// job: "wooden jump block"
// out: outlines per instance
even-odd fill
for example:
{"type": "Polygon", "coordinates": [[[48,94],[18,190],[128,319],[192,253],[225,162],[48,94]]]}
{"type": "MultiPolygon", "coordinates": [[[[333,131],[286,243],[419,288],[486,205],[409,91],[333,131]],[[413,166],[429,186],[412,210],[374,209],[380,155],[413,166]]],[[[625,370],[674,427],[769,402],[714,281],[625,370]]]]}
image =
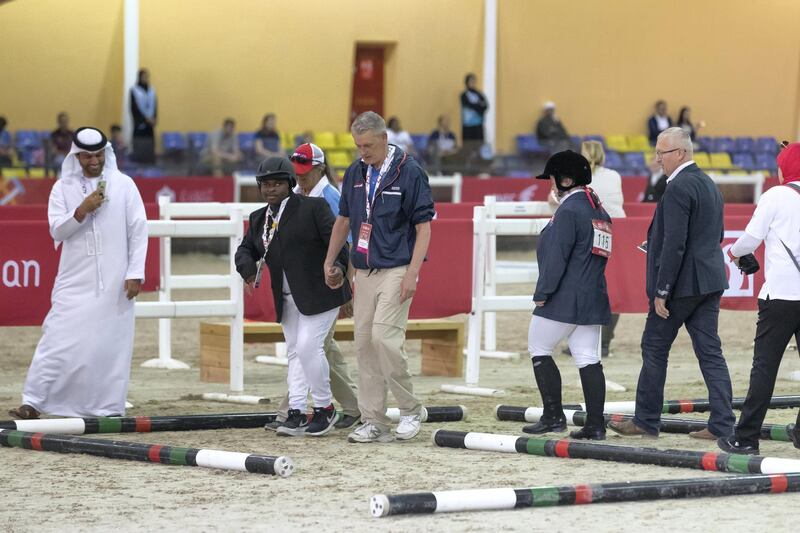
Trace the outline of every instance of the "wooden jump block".
{"type": "MultiPolygon", "coordinates": [[[[464,322],[456,320],[434,319],[408,320],[406,331],[406,340],[422,340],[421,359],[421,375],[460,377],[463,373],[464,322]]],[[[204,322],[200,326],[200,359],[201,381],[225,383],[229,381],[230,345],[230,322],[204,322]]],[[[279,323],[244,321],[244,343],[257,342],[261,343],[286,341],[279,323]]],[[[335,340],[350,341],[354,340],[354,324],[352,319],[338,320],[334,336],[335,340]]]]}

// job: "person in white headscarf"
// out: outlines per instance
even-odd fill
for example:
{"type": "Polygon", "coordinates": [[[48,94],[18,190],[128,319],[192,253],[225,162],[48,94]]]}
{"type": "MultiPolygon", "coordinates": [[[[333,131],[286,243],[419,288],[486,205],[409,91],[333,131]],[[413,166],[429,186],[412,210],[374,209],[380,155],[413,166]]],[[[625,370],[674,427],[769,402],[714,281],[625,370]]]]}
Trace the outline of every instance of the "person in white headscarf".
{"type": "Polygon", "coordinates": [[[149,70],[141,69],[138,73],[137,83],[130,89],[130,109],[133,121],[133,150],[132,159],[137,162],[150,164],[155,163],[155,134],[154,130],[157,118],[157,103],[155,90],[150,83],[149,70]]]}
{"type": "Polygon", "coordinates": [[[124,415],[134,339],[134,301],[143,280],[147,243],[146,215],[141,197],[132,179],[118,171],[114,153],[104,134],[96,128],[80,128],[75,133],[71,150],[63,162],[60,178],[54,185],[49,198],[48,213],[50,232],[56,247],[62,247],[58,272],[51,297],[52,306],[43,324],[43,335],[37,346],[24,387],[21,406],[8,412],[13,416],[21,419],[37,418],[42,413],[61,416],[84,417],[124,415]]]}

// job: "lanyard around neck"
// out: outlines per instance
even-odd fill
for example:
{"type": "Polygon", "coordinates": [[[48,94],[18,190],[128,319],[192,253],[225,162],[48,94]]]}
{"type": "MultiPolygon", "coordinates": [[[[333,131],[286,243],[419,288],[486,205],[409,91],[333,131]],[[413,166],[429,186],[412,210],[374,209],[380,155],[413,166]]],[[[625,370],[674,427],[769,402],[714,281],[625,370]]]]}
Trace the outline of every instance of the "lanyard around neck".
{"type": "MultiPolygon", "coordinates": [[[[377,196],[377,193],[380,189],[380,184],[388,171],[392,163],[395,150],[394,146],[389,145],[386,157],[382,165],[375,183],[374,192],[371,186],[371,181],[367,175],[366,185],[365,183],[366,191],[365,201],[367,220],[369,220],[371,216],[372,208],[377,196]],[[371,195],[373,196],[371,202],[370,199],[371,195]]],[[[368,175],[370,169],[375,167],[368,167],[368,175]]]]}
{"type": "Polygon", "coordinates": [[[283,201],[281,203],[277,215],[273,217],[272,211],[272,207],[268,205],[262,236],[262,241],[264,245],[265,255],[272,240],[277,232],[279,222],[285,207],[288,202],[288,197],[283,201]],[[269,222],[270,218],[274,219],[270,225],[269,222]]]}

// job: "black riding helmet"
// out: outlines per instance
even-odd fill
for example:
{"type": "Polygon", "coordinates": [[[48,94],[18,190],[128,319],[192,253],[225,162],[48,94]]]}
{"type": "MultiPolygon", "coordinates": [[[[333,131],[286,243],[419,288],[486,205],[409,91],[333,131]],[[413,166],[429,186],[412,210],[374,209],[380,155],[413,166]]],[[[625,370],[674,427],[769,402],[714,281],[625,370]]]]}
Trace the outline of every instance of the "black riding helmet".
{"type": "Polygon", "coordinates": [[[292,190],[296,185],[296,173],[292,164],[287,158],[281,157],[271,157],[262,161],[259,165],[255,176],[258,185],[267,180],[277,180],[284,179],[288,181],[292,190]]]}
{"type": "Polygon", "coordinates": [[[535,177],[538,179],[549,179],[553,176],[556,180],[556,187],[561,191],[567,191],[575,187],[587,185],[591,184],[592,178],[591,169],[588,160],[582,155],[571,150],[566,150],[552,155],[548,160],[542,174],[535,177]],[[568,177],[573,179],[575,183],[569,187],[563,187],[560,180],[564,177],[568,177]]]}

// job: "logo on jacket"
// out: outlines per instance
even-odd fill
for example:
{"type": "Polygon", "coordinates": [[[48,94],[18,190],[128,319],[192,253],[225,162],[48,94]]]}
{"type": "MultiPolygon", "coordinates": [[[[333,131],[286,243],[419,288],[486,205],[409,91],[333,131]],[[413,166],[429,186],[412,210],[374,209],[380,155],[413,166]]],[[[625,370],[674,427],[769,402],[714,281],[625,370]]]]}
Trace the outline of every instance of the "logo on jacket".
{"type": "Polygon", "coordinates": [[[728,280],[729,288],[723,293],[723,297],[752,297],[754,294],[754,275],[744,275],[734,263],[730,259],[728,252],[731,247],[735,242],[744,232],[742,231],[725,231],[724,238],[721,244],[728,280]]]}

